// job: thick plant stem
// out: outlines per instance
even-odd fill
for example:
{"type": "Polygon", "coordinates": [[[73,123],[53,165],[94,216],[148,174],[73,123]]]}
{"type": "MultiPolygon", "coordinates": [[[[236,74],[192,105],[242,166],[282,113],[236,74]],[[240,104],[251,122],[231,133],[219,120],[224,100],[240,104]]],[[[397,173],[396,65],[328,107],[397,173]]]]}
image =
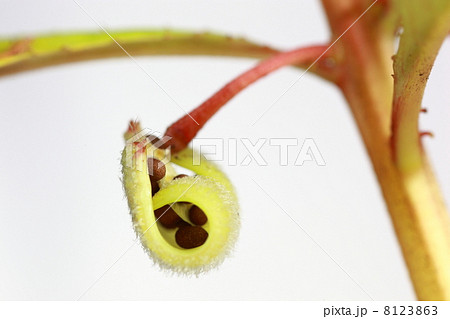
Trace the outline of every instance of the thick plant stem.
{"type": "Polygon", "coordinates": [[[381,123],[372,110],[365,109],[379,107],[368,96],[361,98],[360,91],[350,86],[343,86],[344,94],[350,105],[361,133],[378,179],[407,265],[417,295],[420,300],[450,300],[450,283],[449,279],[450,263],[449,253],[450,249],[449,232],[450,227],[448,214],[443,203],[439,188],[427,161],[424,161],[422,166],[412,174],[404,175],[398,170],[393,159],[389,134],[384,134],[381,123]]]}
{"type": "MultiPolygon", "coordinates": [[[[418,299],[423,300],[450,300],[450,225],[449,216],[442,199],[437,183],[423,151],[421,165],[412,172],[404,173],[399,169],[394,159],[391,138],[392,89],[393,85],[391,77],[392,70],[390,58],[392,51],[384,44],[390,42],[381,26],[372,22],[381,9],[378,7],[355,25],[339,41],[336,49],[341,51],[342,60],[338,62],[343,71],[339,84],[350,106],[371,160],[385,199],[418,299]]],[[[368,5],[362,1],[343,1],[323,0],[334,35],[340,35],[368,5]]]]}

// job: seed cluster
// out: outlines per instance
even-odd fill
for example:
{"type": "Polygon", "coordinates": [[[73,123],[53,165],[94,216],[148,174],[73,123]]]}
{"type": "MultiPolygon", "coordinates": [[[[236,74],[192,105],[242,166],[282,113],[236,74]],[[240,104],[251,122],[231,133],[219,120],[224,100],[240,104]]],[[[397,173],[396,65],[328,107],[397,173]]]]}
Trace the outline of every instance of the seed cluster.
{"type": "MultiPolygon", "coordinates": [[[[181,218],[172,207],[172,205],[166,205],[154,211],[156,220],[164,227],[170,229],[178,228],[175,234],[175,241],[181,248],[188,249],[198,247],[204,244],[208,237],[208,233],[202,226],[206,224],[208,220],[206,215],[201,208],[195,205],[191,206],[188,213],[189,223],[181,218]]],[[[147,162],[150,181],[152,188],[152,197],[160,190],[159,181],[165,177],[166,173],[166,168],[163,162],[155,158],[148,158],[147,162]]],[[[159,139],[154,136],[148,136],[153,144],[159,139]]],[[[172,179],[177,179],[189,176],[185,174],[179,174],[172,179]]],[[[177,202],[182,205],[191,205],[191,203],[185,202],[177,202]]]]}

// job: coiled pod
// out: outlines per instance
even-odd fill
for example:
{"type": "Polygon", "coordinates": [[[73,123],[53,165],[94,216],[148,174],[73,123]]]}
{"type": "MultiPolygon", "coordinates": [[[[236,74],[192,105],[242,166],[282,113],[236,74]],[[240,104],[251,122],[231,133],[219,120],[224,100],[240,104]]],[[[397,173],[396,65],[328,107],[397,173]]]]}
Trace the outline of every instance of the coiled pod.
{"type": "Polygon", "coordinates": [[[125,136],[127,143],[122,155],[122,163],[123,183],[135,231],[147,253],[161,268],[187,274],[198,274],[219,265],[229,253],[237,238],[240,226],[238,211],[237,199],[230,181],[219,168],[191,149],[187,148],[176,154],[169,160],[167,156],[171,151],[156,147],[159,139],[149,136],[139,136],[141,129],[139,123],[132,122],[125,136]],[[196,176],[177,175],[172,163],[191,170],[196,176]]]}

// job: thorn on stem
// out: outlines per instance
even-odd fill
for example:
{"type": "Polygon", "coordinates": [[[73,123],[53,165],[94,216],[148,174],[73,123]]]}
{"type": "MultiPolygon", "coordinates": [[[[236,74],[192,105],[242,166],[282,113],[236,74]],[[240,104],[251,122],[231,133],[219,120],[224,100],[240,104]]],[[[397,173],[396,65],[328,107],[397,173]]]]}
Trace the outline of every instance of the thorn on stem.
{"type": "Polygon", "coordinates": [[[425,132],[420,132],[420,137],[428,136],[430,137],[434,137],[434,134],[432,132],[428,131],[423,131],[425,132]]]}

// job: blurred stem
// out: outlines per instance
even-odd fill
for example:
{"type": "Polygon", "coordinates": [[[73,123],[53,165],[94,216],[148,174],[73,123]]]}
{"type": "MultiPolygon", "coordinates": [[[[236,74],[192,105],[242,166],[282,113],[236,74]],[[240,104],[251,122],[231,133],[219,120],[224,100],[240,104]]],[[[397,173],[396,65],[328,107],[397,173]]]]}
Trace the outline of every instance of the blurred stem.
{"type": "MultiPolygon", "coordinates": [[[[337,63],[342,70],[339,85],[349,104],[360,131],[382,190],[417,296],[421,300],[450,300],[450,225],[449,216],[442,199],[436,180],[428,163],[425,153],[421,152],[422,163],[412,172],[405,174],[400,170],[394,158],[391,137],[393,86],[391,57],[393,50],[389,43],[393,44],[393,38],[381,21],[386,12],[385,2],[379,2],[338,41],[335,48],[340,58],[337,63]]],[[[346,1],[322,0],[329,19],[331,28],[335,37],[340,35],[373,1],[346,1]]]]}
{"type": "MultiPolygon", "coordinates": [[[[12,74],[57,65],[81,61],[119,57],[127,57],[126,53],[105,33],[79,33],[75,34],[60,34],[12,39],[0,40],[0,76],[12,74]]],[[[112,32],[111,35],[131,56],[163,55],[202,55],[265,58],[279,52],[277,50],[264,45],[255,44],[244,39],[209,33],[197,33],[168,30],[142,30],[140,31],[112,32]]],[[[309,66],[300,64],[296,66],[304,68],[309,66]]]]}

